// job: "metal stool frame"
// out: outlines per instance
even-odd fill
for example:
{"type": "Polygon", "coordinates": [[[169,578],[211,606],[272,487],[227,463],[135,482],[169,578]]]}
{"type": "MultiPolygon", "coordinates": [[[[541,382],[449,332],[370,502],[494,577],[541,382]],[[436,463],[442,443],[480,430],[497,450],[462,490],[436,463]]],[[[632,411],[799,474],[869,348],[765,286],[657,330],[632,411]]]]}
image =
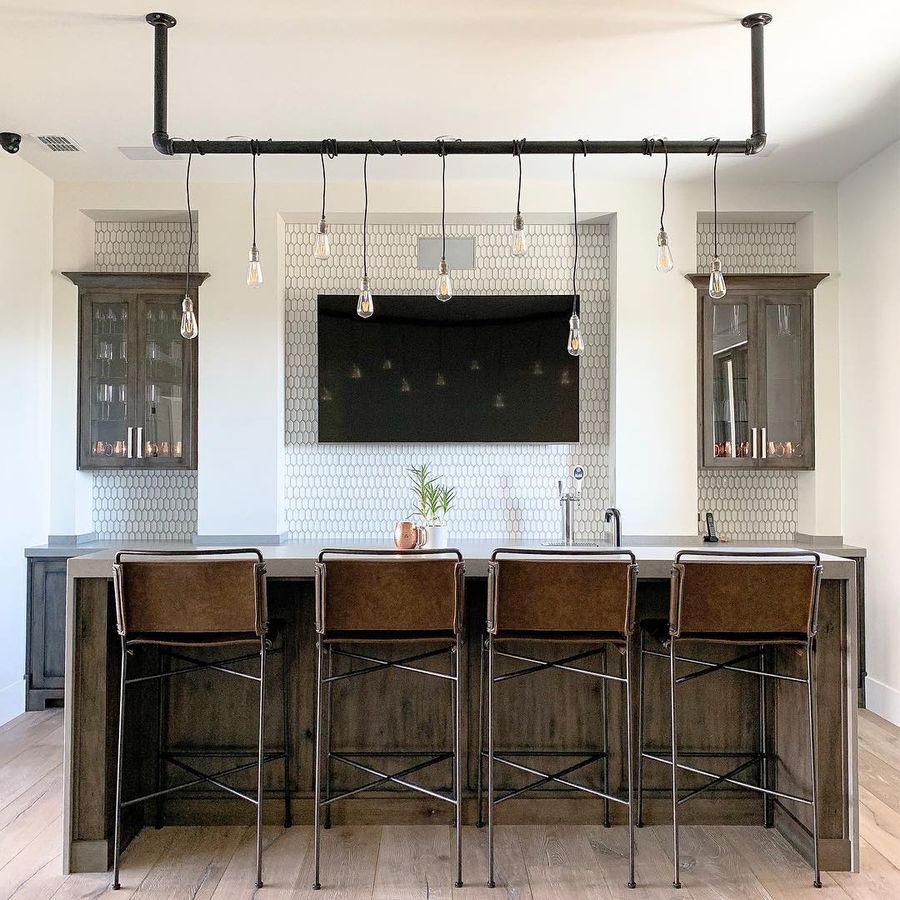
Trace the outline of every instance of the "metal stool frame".
{"type": "MultiPolygon", "coordinates": [[[[778,645],[762,643],[724,662],[716,662],[678,654],[676,650],[677,638],[669,634],[667,652],[645,649],[645,629],[640,632],[638,727],[637,815],[638,827],[643,827],[643,760],[648,759],[672,768],[673,888],[681,888],[678,808],[681,804],[724,783],[761,794],[763,802],[763,823],[766,828],[773,827],[772,806],[776,804],[810,833],[783,804],[785,800],[812,806],[812,824],[814,887],[821,888],[818,830],[817,742],[817,706],[815,689],[817,612],[822,570],[820,555],[812,551],[731,551],[683,550],[675,555],[676,566],[685,556],[784,560],[802,558],[815,562],[815,585],[809,624],[809,636],[804,645],[796,645],[805,652],[806,678],[776,673],[767,662],[767,648],[778,645]],[[759,686],[759,736],[757,750],[745,752],[692,752],[679,750],[677,743],[677,687],[697,678],[721,671],[733,671],[755,676],[759,686]],[[771,763],[775,757],[768,751],[768,681],[782,681],[806,685],[811,772],[811,797],[802,797],[770,788],[771,763]],[[668,756],[663,749],[644,750],[643,741],[644,683],[644,660],[646,656],[669,659],[671,747],[668,756]],[[708,758],[744,760],[722,775],[679,762],[679,758],[695,759],[708,758]],[[709,782],[679,797],[678,771],[684,771],[710,778],[709,782]],[[754,766],[758,767],[760,784],[756,785],[737,780],[736,776],[754,766]],[[677,662],[690,664],[699,668],[679,676],[676,671],[677,662]],[[758,664],[755,669],[743,664],[755,658],[758,664]]],[[[730,644],[735,642],[704,639],[704,643],[730,644]]]]}
{"type": "MultiPolygon", "coordinates": [[[[256,887],[262,887],[262,828],[263,768],[266,763],[284,760],[284,827],[292,826],[290,783],[290,736],[287,694],[287,655],[285,646],[274,648],[266,635],[261,636],[259,651],[212,662],[204,662],[161,645],[147,644],[142,646],[156,649],[160,655],[159,670],[156,674],[128,678],[128,659],[138,647],[128,647],[126,636],[122,634],[117,749],[113,873],[113,890],[120,890],[119,870],[122,809],[151,800],[156,800],[155,827],[162,827],[162,797],[201,784],[209,784],[256,806],[256,887]],[[162,687],[166,680],[175,676],[206,670],[213,670],[259,683],[259,707],[256,752],[198,750],[173,753],[165,750],[163,693],[162,687]],[[151,681],[161,683],[158,707],[158,740],[156,768],[156,790],[146,795],[126,800],[121,799],[124,764],[124,733],[127,686],[151,681]],[[282,655],[283,717],[284,750],[265,753],[264,747],[265,683],[268,654],[282,655]],[[179,758],[244,759],[253,757],[252,761],[207,774],[184,762],[179,758]],[[257,790],[254,796],[224,783],[222,778],[257,767],[257,790]],[[163,786],[164,776],[163,763],[170,764],[192,776],[192,780],[173,786],[163,786]],[[259,658],[259,676],[230,667],[259,658]],[[188,664],[180,668],[168,668],[169,660],[177,660],[188,664]]],[[[166,550],[120,551],[115,557],[116,566],[123,557],[218,556],[236,554],[254,554],[263,565],[263,558],[260,550],[223,548],[214,550],[166,550]]]]}
{"type": "MultiPolygon", "coordinates": [[[[553,660],[546,660],[500,650],[495,647],[496,623],[496,581],[489,576],[487,634],[481,646],[479,701],[479,744],[477,782],[478,827],[483,827],[482,771],[483,761],[487,759],[488,833],[489,888],[495,888],[494,853],[494,808],[498,804],[551,783],[601,799],[604,806],[603,826],[609,827],[609,802],[628,806],[629,844],[629,888],[635,888],[634,794],[633,790],[634,748],[632,733],[632,669],[633,641],[630,633],[625,640],[625,677],[607,673],[607,644],[553,660]],[[603,749],[565,752],[522,750],[496,750],[494,746],[494,685],[522,676],[547,671],[551,668],[602,680],[603,688],[601,703],[603,749]],[[627,799],[609,793],[608,685],[612,681],[624,686],[626,704],[626,745],[627,799]],[[537,780],[497,797],[494,786],[494,762],[534,776],[537,780]],[[514,761],[511,757],[573,757],[581,760],[554,772],[544,772],[514,761]],[[570,781],[567,776],[599,760],[603,768],[603,791],[570,781]],[[495,675],[495,660],[499,657],[527,664],[510,672],[495,675]],[[599,656],[602,660],[601,672],[571,664],[599,656]],[[485,718],[487,726],[487,750],[483,749],[485,718]]],[[[499,548],[492,553],[492,563],[502,556],[595,557],[630,558],[632,571],[630,608],[634,609],[638,567],[633,553],[625,549],[588,549],[568,548],[548,550],[524,548],[499,548]]],[[[534,639],[539,640],[541,633],[536,631],[534,639]]]]}
{"type": "MultiPolygon", "coordinates": [[[[450,645],[391,660],[350,651],[326,644],[323,633],[319,634],[316,645],[316,711],[314,765],[314,857],[315,861],[314,890],[321,890],[320,871],[321,829],[331,827],[331,806],[337,801],[389,784],[394,784],[449,804],[454,808],[456,839],[456,887],[463,887],[462,850],[462,757],[460,750],[461,720],[460,690],[462,663],[462,637],[458,628],[455,639],[450,645]],[[335,682],[356,678],[388,669],[407,671],[449,682],[451,687],[451,708],[453,724],[452,751],[372,751],[352,753],[337,753],[332,748],[332,687],[335,682]],[[447,760],[452,760],[452,787],[450,795],[415,784],[406,777],[447,760]],[[371,776],[373,780],[359,787],[331,795],[331,772],[333,759],[371,776]],[[415,759],[419,761],[392,774],[364,764],[361,759],[415,759]],[[442,656],[450,656],[450,673],[434,671],[413,664],[442,656]],[[334,656],[369,663],[365,668],[334,673],[334,656]],[[322,784],[323,754],[325,774],[325,796],[322,800],[322,784]],[[323,703],[323,688],[327,695],[323,703]]],[[[375,557],[454,556],[460,564],[457,585],[457,615],[461,615],[463,574],[461,552],[454,549],[414,550],[352,549],[323,549],[318,556],[318,564],[325,563],[327,559],[354,556],[375,557]]],[[[319,564],[316,575],[317,591],[321,591],[324,569],[319,564]]]]}

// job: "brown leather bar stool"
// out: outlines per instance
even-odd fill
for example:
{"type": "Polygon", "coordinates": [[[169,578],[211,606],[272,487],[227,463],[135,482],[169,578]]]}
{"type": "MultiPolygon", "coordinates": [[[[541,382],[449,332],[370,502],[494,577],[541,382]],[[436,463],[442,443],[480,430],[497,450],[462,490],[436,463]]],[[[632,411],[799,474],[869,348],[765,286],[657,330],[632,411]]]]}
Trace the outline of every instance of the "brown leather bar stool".
{"type": "Polygon", "coordinates": [[[461,553],[455,549],[397,551],[393,550],[329,549],[321,551],[316,566],[316,623],[317,633],[314,822],[315,889],[320,889],[320,831],[322,811],[343,798],[392,783],[445,802],[454,807],[456,834],[456,887],[462,887],[462,825],[461,788],[462,776],[460,688],[464,566],[461,553]],[[403,670],[449,682],[453,723],[452,750],[398,751],[335,752],[331,745],[331,685],[387,669],[403,670]],[[408,776],[449,759],[452,763],[452,790],[448,793],[427,788],[410,781],[408,776]],[[330,786],[331,761],[338,761],[375,779],[360,787],[332,796],[330,786]],[[350,648],[361,643],[400,647],[410,642],[435,644],[439,646],[392,659],[373,656],[350,648]],[[418,757],[418,761],[390,774],[362,761],[366,759],[389,759],[418,757]],[[418,664],[447,654],[450,658],[450,673],[434,671],[418,664]],[[360,668],[335,672],[334,657],[366,664],[360,668]],[[325,749],[326,796],[322,800],[323,745],[325,749]],[[327,687],[328,697],[323,704],[323,690],[327,687]],[[328,659],[327,675],[324,668],[326,654],[328,659]]]}
{"type": "Polygon", "coordinates": [[[487,761],[489,887],[494,887],[494,806],[551,782],[604,800],[604,820],[608,826],[608,802],[628,806],[629,838],[629,888],[635,888],[634,850],[632,705],[631,701],[633,638],[638,567],[633,552],[624,549],[554,550],[496,549],[489,564],[487,634],[482,647],[478,785],[479,823],[482,804],[481,777],[482,759],[487,761]],[[601,710],[602,748],[565,752],[494,748],[494,687],[501,682],[552,669],[560,670],[602,680],[604,688],[601,710]],[[623,685],[625,696],[625,743],[627,798],[610,793],[606,686],[612,681],[623,685]],[[563,642],[586,644],[588,648],[560,659],[547,660],[515,652],[515,643],[525,641],[552,644],[563,642]],[[494,786],[494,762],[535,777],[536,781],[496,797],[494,786]],[[599,760],[603,766],[603,791],[573,782],[568,776],[599,760]],[[575,757],[577,761],[556,772],[545,772],[517,761],[517,757],[575,757]],[[606,655],[608,647],[618,648],[625,656],[625,677],[608,673],[606,655]],[[521,666],[495,675],[496,658],[512,660],[521,666]],[[599,656],[603,663],[599,672],[575,664],[599,656]],[[484,706],[486,702],[487,750],[483,748],[484,706]]]}
{"type": "Polygon", "coordinates": [[[284,827],[291,826],[289,778],[290,754],[286,684],[287,655],[283,647],[273,650],[270,639],[266,595],[265,567],[261,552],[257,548],[173,551],[119,551],[113,569],[118,633],[121,640],[121,660],[116,787],[113,888],[118,890],[122,809],[206,782],[256,806],[256,886],[262,887],[262,816],[264,763],[284,759],[284,827]],[[183,755],[160,746],[156,791],[123,801],[123,757],[127,686],[159,680],[162,710],[162,686],[169,678],[203,670],[213,670],[259,683],[257,746],[256,751],[192,751],[188,756],[253,760],[208,775],[179,758],[183,755]],[[266,753],[264,749],[264,724],[267,656],[271,651],[282,654],[283,714],[284,751],[266,753]],[[157,674],[128,677],[129,660],[138,650],[153,647],[167,660],[157,674]],[[187,650],[248,646],[259,648],[225,659],[205,662],[183,652],[187,650]],[[236,789],[221,779],[252,768],[257,768],[257,787],[255,795],[236,789]],[[173,786],[161,786],[162,764],[169,764],[193,777],[189,781],[173,786]],[[241,662],[259,659],[259,676],[240,669],[241,662]],[[185,664],[171,668],[171,660],[185,664]]]}
{"type": "Polygon", "coordinates": [[[681,804],[718,785],[727,784],[761,793],[763,801],[763,821],[767,828],[773,823],[771,805],[790,801],[812,807],[812,828],[814,887],[821,887],[819,863],[815,671],[815,645],[822,566],[819,555],[810,551],[732,551],[686,550],[677,553],[672,571],[670,608],[668,626],[641,628],[640,694],[638,717],[638,818],[641,822],[644,758],[670,766],[674,857],[673,887],[680,888],[678,811],[681,804]],[[716,751],[695,752],[679,749],[677,732],[678,686],[721,670],[749,674],[758,684],[759,716],[759,746],[753,751],[720,752],[716,751]],[[806,685],[811,779],[811,797],[798,796],[770,788],[772,754],[768,753],[767,683],[775,680],[806,685]],[[643,749],[644,657],[666,657],[669,662],[671,732],[671,751],[643,749]],[[767,652],[779,647],[796,649],[805,656],[806,678],[776,673],[767,663],[767,652]],[[685,641],[738,646],[737,655],[725,662],[678,654],[677,646],[685,641]],[[701,767],[680,762],[679,758],[718,758],[743,760],[723,775],[701,767]],[[709,778],[709,782],[686,792],[679,791],[678,773],[682,771],[709,778]],[[757,766],[759,785],[738,780],[736,776],[757,766]],[[661,643],[666,652],[645,648],[645,633],[661,643]],[[690,664],[691,670],[679,676],[677,663],[690,664]]]}

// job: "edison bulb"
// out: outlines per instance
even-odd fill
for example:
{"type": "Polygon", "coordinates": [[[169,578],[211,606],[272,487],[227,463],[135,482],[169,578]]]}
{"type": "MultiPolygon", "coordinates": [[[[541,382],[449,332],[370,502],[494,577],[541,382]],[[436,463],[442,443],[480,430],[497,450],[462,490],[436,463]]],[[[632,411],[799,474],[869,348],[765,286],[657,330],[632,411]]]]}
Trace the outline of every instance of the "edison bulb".
{"type": "Polygon", "coordinates": [[[657,251],[656,267],[659,272],[668,272],[672,270],[674,266],[674,259],[668,241],[667,233],[661,229],[658,234],[657,241],[658,246],[657,251]]]}
{"type": "Polygon", "coordinates": [[[726,286],[724,277],[722,273],[722,266],[720,258],[716,257],[713,261],[712,269],[710,275],[708,289],[709,296],[714,299],[722,299],[726,294],[726,286]]]}
{"type": "Polygon", "coordinates": [[[324,215],[319,223],[314,245],[313,254],[315,258],[320,260],[327,259],[331,253],[330,238],[327,224],[324,215]]]}
{"type": "Polygon", "coordinates": [[[573,313],[569,321],[569,333],[567,345],[568,353],[573,356],[581,356],[583,351],[583,343],[580,320],[578,315],[573,313]]]}
{"type": "Polygon", "coordinates": [[[361,280],[360,285],[360,291],[356,310],[359,317],[366,319],[372,316],[374,311],[374,303],[368,277],[364,276],[361,280]]]}
{"type": "Polygon", "coordinates": [[[528,249],[528,244],[527,235],[525,229],[524,217],[518,212],[513,221],[513,236],[512,253],[516,256],[522,256],[526,254],[528,249]]]}
{"type": "Polygon", "coordinates": [[[250,287],[260,287],[263,283],[263,273],[260,258],[259,251],[255,243],[250,249],[248,258],[249,260],[247,275],[247,285],[250,287]]]}
{"type": "Polygon", "coordinates": [[[442,302],[446,302],[452,298],[452,283],[446,258],[442,257],[440,262],[438,275],[435,286],[435,295],[438,300],[442,302]]]}
{"type": "Polygon", "coordinates": [[[193,308],[193,304],[191,298],[186,294],[182,303],[182,314],[180,330],[182,337],[189,340],[194,339],[198,336],[198,329],[197,320],[193,308]]]}

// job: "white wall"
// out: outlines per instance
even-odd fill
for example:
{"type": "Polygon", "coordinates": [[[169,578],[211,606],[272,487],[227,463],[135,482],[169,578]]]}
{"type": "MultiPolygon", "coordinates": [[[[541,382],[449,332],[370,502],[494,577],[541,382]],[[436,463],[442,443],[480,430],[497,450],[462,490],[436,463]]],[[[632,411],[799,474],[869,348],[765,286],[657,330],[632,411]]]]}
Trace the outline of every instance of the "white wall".
{"type": "Polygon", "coordinates": [[[900,725],[900,656],[895,648],[900,628],[900,569],[900,469],[897,458],[900,436],[897,391],[900,380],[900,284],[896,277],[897,211],[900,206],[900,142],[895,143],[839,183],[838,195],[840,226],[840,342],[844,532],[847,540],[867,547],[867,705],[874,711],[900,725]]]}
{"type": "Polygon", "coordinates": [[[53,182],[21,159],[0,153],[0,197],[4,208],[0,221],[0,361],[0,575],[0,725],[24,709],[25,588],[26,570],[23,547],[46,540],[49,520],[50,274],[53,182]]]}
{"type": "MultiPolygon", "coordinates": [[[[244,280],[249,234],[249,185],[202,182],[202,160],[194,160],[192,198],[203,226],[199,268],[212,274],[201,293],[200,468],[198,483],[198,532],[207,535],[270,535],[283,531],[283,413],[284,221],[313,221],[321,199],[319,182],[260,183],[258,244],[266,267],[266,284],[258,291],[247,291],[244,280]]],[[[695,534],[697,526],[696,375],[696,306],[694,289],[682,276],[695,268],[697,213],[710,211],[709,182],[669,182],[666,225],[675,253],[677,270],[664,276],[654,269],[659,210],[659,181],[605,182],[596,180],[597,160],[586,160],[580,170],[579,207],[585,217],[612,215],[614,292],[613,401],[614,502],[623,509],[626,534],[695,534]]],[[[827,279],[816,293],[816,333],[818,470],[802,478],[799,517],[800,530],[826,535],[840,534],[840,486],[836,279],[827,279]]],[[[73,469],[75,390],[75,288],[61,278],[54,279],[54,446],[54,532],[90,531],[90,493],[73,469]]],[[[93,224],[81,210],[174,210],[183,206],[183,184],[91,183],[56,185],[54,270],[90,266],[93,224]]],[[[809,214],[801,268],[834,273],[837,266],[836,186],[832,184],[733,184],[720,174],[721,209],[744,211],[760,222],[772,213],[809,214]]],[[[420,221],[439,212],[440,181],[379,181],[370,168],[370,221],[420,221]]],[[[448,203],[456,221],[474,221],[510,209],[512,181],[448,181],[448,203]]],[[[570,209],[571,187],[563,180],[528,183],[523,209],[530,221],[565,221],[570,209]]],[[[329,216],[333,222],[358,222],[362,199],[360,182],[329,183],[329,216]]]]}

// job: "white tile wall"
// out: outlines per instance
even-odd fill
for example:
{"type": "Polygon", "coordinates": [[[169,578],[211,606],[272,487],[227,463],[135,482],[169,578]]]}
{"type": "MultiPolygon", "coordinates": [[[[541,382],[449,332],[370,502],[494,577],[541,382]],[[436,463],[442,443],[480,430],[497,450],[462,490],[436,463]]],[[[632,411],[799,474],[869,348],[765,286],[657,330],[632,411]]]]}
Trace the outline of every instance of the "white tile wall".
{"type": "MultiPolygon", "coordinates": [[[[190,540],[196,532],[197,514],[197,472],[135,472],[93,473],[93,529],[101,540],[190,540]]],[[[183,272],[188,234],[188,223],[164,222],[95,222],[95,266],[98,271],[183,272]]],[[[191,269],[197,271],[198,232],[195,224],[191,269]]]]}
{"type": "MultiPolygon", "coordinates": [[[[410,513],[412,505],[405,468],[425,462],[458,490],[458,505],[450,520],[451,535],[468,538],[526,537],[530,539],[556,538],[560,530],[556,480],[574,463],[585,465],[588,474],[579,516],[581,538],[595,538],[603,534],[602,512],[610,498],[609,381],[610,313],[610,250],[608,226],[583,226],[580,231],[579,278],[586,351],[581,361],[582,441],[577,445],[320,445],[316,444],[317,360],[315,305],[317,293],[357,293],[361,266],[361,231],[359,226],[333,226],[332,259],[320,263],[312,258],[313,225],[288,225],[286,237],[286,517],[291,538],[387,538],[395,521],[410,513]]],[[[452,271],[456,294],[570,293],[573,238],[570,225],[531,226],[531,252],[523,259],[510,255],[510,226],[491,225],[449,226],[448,236],[475,237],[475,269],[452,271]]],[[[369,271],[377,302],[378,293],[432,295],[434,272],[416,268],[417,237],[438,235],[436,226],[375,225],[369,231],[369,271]]]]}
{"type": "MultiPolygon", "coordinates": [[[[720,534],[739,540],[791,539],[797,529],[798,515],[798,472],[732,472],[717,470],[700,470],[698,477],[698,510],[702,517],[707,512],[714,512],[720,534]]],[[[729,223],[719,225],[719,252],[725,273],[782,273],[796,271],[796,233],[794,223],[729,223]]],[[[713,225],[699,223],[697,234],[697,271],[708,271],[713,258],[713,225]]]]}

